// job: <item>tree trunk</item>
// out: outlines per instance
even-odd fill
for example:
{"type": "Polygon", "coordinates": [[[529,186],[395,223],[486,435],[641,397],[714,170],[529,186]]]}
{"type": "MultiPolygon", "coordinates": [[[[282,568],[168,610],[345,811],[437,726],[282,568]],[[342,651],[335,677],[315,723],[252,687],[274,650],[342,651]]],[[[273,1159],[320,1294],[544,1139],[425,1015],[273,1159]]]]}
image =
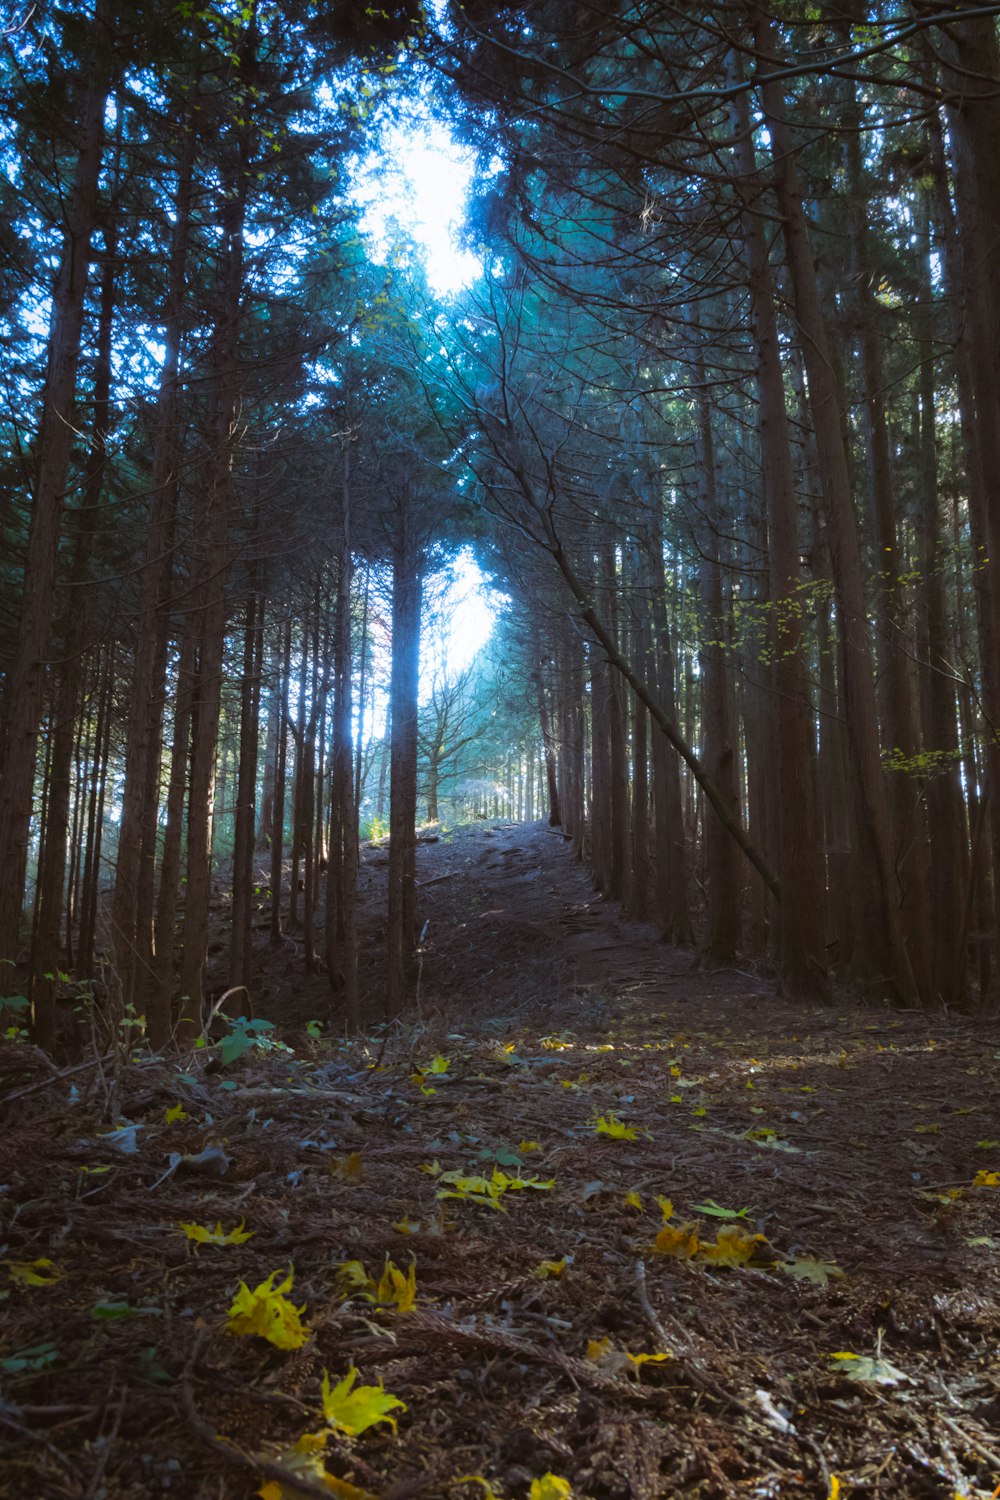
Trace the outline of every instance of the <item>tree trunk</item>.
{"type": "MultiPolygon", "coordinates": [[[[196,137],[190,112],[183,121],[166,296],[162,312],[164,358],[160,376],[153,442],[150,504],[145,561],[141,572],[133,672],[130,686],[120,829],[120,846],[112,906],[115,966],[124,1004],[146,987],[152,962],[153,911],[158,827],[160,770],[170,609],[169,604],[178,493],[179,432],[178,409],[180,360],[196,137]]],[[[162,1048],[168,1037],[158,1031],[152,1046],[162,1048]]]]}
{"type": "Polygon", "coordinates": [[[38,904],[33,947],[33,970],[31,981],[34,1038],[37,1044],[50,1053],[56,1044],[55,974],[59,967],[74,743],[89,629],[87,580],[98,524],[107,453],[112,372],[112,336],[115,301],[115,234],[113,216],[105,234],[93,393],[93,425],[73,554],[70,595],[65,610],[49,772],[45,841],[41,848],[38,878],[38,904]]]}
{"type": "MultiPolygon", "coordinates": [[[[743,243],[749,281],[758,397],[758,426],[767,516],[770,583],[771,653],[775,663],[773,709],[782,795],[778,804],[781,885],[783,896],[778,914],[780,959],[783,982],[792,992],[824,998],[828,995],[823,869],[815,807],[814,780],[815,733],[803,641],[803,599],[801,588],[797,507],[774,294],[763,224],[755,205],[761,186],[756,170],[746,94],[733,95],[730,116],[738,172],[737,188],[743,207],[743,243]]],[[[735,53],[730,59],[730,82],[741,81],[735,53]]]]}
{"type": "MultiPolygon", "coordinates": [[[[46,374],[37,442],[37,461],[16,642],[5,686],[3,736],[0,746],[0,957],[15,960],[19,951],[21,916],[33,798],[36,750],[45,686],[45,666],[57,572],[57,554],[75,421],[73,410],[90,260],[90,246],[98,208],[98,185],[104,141],[106,103],[115,59],[111,33],[115,12],[110,0],[97,0],[92,29],[95,35],[81,109],[80,146],[73,185],[65,204],[62,248],[52,294],[46,374]]],[[[8,964],[0,966],[0,993],[8,993],[17,976],[8,964]]]]}
{"type": "Polygon", "coordinates": [[[880,757],[872,654],[868,631],[864,574],[840,418],[837,385],[818,288],[795,156],[784,116],[785,106],[776,84],[767,81],[769,59],[774,55],[770,23],[757,11],[757,45],[762,100],[770,137],[785,245],[809,386],[809,395],[820,463],[824,506],[843,643],[844,699],[859,802],[857,823],[864,856],[855,867],[865,882],[864,897],[869,919],[865,935],[866,969],[870,978],[891,982],[902,1005],[918,1005],[923,998],[917,988],[902,930],[885,783],[880,757]]]}
{"type": "Polygon", "coordinates": [[[288,717],[291,665],[292,622],[290,614],[285,621],[279,688],[276,696],[277,734],[277,746],[271,843],[270,914],[270,944],[272,948],[280,947],[282,940],[281,912],[287,767],[288,717]]]}
{"type": "Polygon", "coordinates": [[[390,845],[387,936],[388,964],[386,1004],[389,1019],[401,1013],[405,997],[408,972],[415,942],[415,885],[419,666],[421,583],[420,558],[412,533],[411,498],[407,491],[398,497],[398,521],[393,560],[392,655],[390,690],[391,737],[390,794],[390,845]]]}
{"type": "MultiPolygon", "coordinates": [[[[697,531],[700,551],[701,625],[705,638],[699,656],[702,685],[702,710],[705,765],[735,819],[740,815],[736,769],[737,763],[731,686],[726,661],[726,623],[723,615],[720,512],[717,489],[711,411],[707,395],[703,360],[700,346],[694,353],[694,375],[697,383],[695,449],[699,508],[702,524],[697,531]]],[[[741,863],[737,847],[718,819],[710,816],[705,821],[705,846],[707,881],[707,925],[705,952],[710,961],[724,964],[734,962],[742,937],[741,863]]]]}

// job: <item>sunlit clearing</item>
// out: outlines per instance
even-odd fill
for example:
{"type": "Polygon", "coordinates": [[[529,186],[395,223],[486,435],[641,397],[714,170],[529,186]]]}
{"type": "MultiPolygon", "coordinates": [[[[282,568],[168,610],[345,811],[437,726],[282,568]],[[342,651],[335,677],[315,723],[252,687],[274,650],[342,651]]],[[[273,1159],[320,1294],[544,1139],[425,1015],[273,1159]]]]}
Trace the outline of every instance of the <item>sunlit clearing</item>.
{"type": "Polygon", "coordinates": [[[421,663],[421,697],[428,695],[435,677],[452,680],[470,664],[477,653],[489,640],[505,597],[497,593],[481,570],[470,549],[464,548],[442,573],[428,580],[427,601],[429,612],[425,619],[425,631],[421,663]]]}
{"type": "Polygon", "coordinates": [[[429,285],[439,294],[453,293],[470,284],[480,270],[475,256],[459,248],[458,238],[465,215],[468,191],[473,168],[471,154],[461,148],[443,124],[427,121],[414,126],[391,126],[384,131],[379,149],[370,153],[359,165],[355,180],[355,199],[365,209],[360,222],[362,231],[371,239],[374,256],[384,263],[400,239],[412,239],[423,252],[429,285]]]}

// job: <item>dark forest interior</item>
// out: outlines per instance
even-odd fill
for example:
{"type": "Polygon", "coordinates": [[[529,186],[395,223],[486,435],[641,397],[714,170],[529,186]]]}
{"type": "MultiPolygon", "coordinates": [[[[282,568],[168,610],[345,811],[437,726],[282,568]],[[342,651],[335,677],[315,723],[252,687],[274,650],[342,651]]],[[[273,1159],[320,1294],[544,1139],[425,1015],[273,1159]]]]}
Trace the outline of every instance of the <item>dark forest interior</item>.
{"type": "Polygon", "coordinates": [[[657,1497],[996,1500],[1000,1489],[1000,176],[1000,5],[526,0],[24,2],[0,12],[0,1461],[15,1500],[337,1495],[343,1500],[653,1500],[657,1497]]]}

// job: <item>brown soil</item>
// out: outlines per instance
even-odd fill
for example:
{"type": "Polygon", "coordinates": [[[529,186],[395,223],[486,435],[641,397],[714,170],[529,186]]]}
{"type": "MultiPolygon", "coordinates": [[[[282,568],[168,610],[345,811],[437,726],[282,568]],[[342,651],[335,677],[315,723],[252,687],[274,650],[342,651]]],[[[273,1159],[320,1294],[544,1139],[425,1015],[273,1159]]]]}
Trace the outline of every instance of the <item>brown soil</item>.
{"type": "MultiPolygon", "coordinates": [[[[304,1023],[325,1016],[324,977],[302,978],[293,950],[262,956],[257,1013],[278,1022],[295,1050],[253,1050],[224,1070],[212,1048],[186,1066],[113,1058],[61,1074],[24,1043],[3,1048],[0,1454],[3,1493],[15,1500],[137,1500],[141,1496],[226,1497],[350,1492],[347,1483],[385,1500],[485,1496],[480,1474],[500,1497],[557,1499],[546,1473],[567,1479],[577,1500],[651,1500],[655,1497],[987,1497],[1000,1485],[1000,1275],[999,1028],[882,1009],[803,1009],[750,967],[708,973],[597,898],[561,838],[543,827],[485,827],[421,846],[418,875],[424,932],[416,1018],[355,1044],[309,1038],[304,1023]],[[398,1424],[328,1439],[326,1473],[346,1483],[290,1487],[295,1440],[323,1426],[319,1382],[340,1379],[351,1365],[406,1403],[398,1424]],[[291,1265],[309,1339],[291,1352],[224,1328],[235,1292],[291,1265]],[[387,1256],[405,1270],[415,1256],[416,1308],[408,1313],[346,1293],[337,1268],[356,1258],[379,1280],[387,1256]],[[446,1172],[535,1176],[552,1187],[506,1192],[496,1207],[439,1196],[433,1163],[446,1172]],[[183,1220],[230,1229],[243,1219],[255,1237],[238,1246],[194,1245],[177,1226],[183,1220]],[[719,1265],[717,1246],[759,1234],[747,1265],[719,1265]],[[638,1132],[633,1140],[595,1132],[599,1117],[638,1132]],[[702,1251],[691,1238],[668,1231],[696,1220],[702,1251]],[[636,1365],[627,1354],[671,1356],[636,1365]]],[[[384,850],[366,853],[366,939],[378,941],[384,850]]],[[[373,1005],[380,985],[376,966],[365,977],[373,1005]]]]}

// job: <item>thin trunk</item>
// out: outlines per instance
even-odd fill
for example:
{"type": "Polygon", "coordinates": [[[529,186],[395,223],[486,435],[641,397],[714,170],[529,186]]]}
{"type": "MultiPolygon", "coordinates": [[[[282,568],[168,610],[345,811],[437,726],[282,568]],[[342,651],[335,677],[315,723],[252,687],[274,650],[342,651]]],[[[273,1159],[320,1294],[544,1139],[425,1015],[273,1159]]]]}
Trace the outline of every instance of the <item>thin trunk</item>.
{"type": "MultiPolygon", "coordinates": [[[[111,0],[97,0],[91,27],[95,37],[86,77],[80,117],[80,145],[73,186],[65,203],[62,250],[53,288],[48,341],[48,357],[37,443],[37,459],[16,642],[5,685],[3,735],[0,745],[0,957],[16,960],[19,948],[22,905],[32,811],[37,741],[45,689],[47,651],[57,575],[57,554],[75,423],[73,409],[90,262],[90,243],[98,212],[98,185],[104,142],[106,104],[116,53],[109,40],[115,16],[111,0]]],[[[15,981],[15,971],[7,964],[0,966],[0,993],[8,992],[15,981]]]]}
{"type": "Polygon", "coordinates": [[[288,729],[288,714],[291,670],[292,623],[290,614],[285,622],[279,687],[276,695],[277,739],[276,765],[274,782],[273,823],[271,833],[270,922],[270,944],[272,948],[280,947],[282,940],[281,911],[287,769],[288,729]]]}
{"type": "Polygon", "coordinates": [[[399,497],[399,514],[393,562],[392,657],[390,692],[391,734],[390,804],[390,851],[388,905],[388,965],[386,1005],[388,1017],[399,1015],[404,1002],[408,972],[415,942],[415,887],[419,658],[421,589],[420,559],[412,534],[412,521],[407,509],[412,502],[408,492],[399,497]]]}

